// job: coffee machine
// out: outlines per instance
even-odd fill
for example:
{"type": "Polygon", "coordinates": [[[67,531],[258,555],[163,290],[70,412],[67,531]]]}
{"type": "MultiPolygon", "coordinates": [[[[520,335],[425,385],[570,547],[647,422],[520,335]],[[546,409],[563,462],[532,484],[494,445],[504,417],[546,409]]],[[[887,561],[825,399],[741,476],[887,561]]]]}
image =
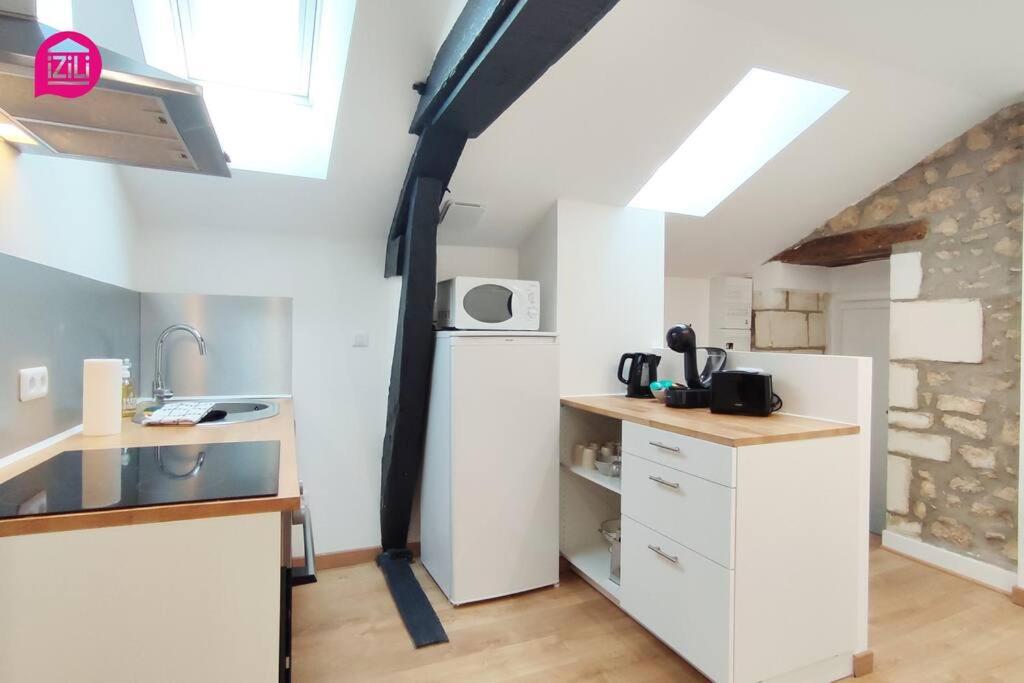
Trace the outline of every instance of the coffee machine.
{"type": "Polygon", "coordinates": [[[666,390],[666,405],[670,407],[683,408],[709,407],[711,400],[711,376],[725,365],[727,354],[725,350],[715,347],[697,347],[696,334],[691,326],[686,324],[680,324],[669,329],[665,337],[668,348],[683,355],[683,364],[685,387],[673,387],[666,390]],[[708,353],[703,371],[697,372],[697,350],[702,348],[708,353]]]}

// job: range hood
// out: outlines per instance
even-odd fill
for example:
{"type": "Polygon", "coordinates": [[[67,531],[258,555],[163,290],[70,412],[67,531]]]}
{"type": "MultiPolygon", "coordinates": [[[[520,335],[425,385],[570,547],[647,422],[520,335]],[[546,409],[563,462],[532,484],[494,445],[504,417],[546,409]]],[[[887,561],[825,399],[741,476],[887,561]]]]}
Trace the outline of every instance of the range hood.
{"type": "Polygon", "coordinates": [[[7,143],[24,152],[226,177],[230,176],[226,156],[221,148],[203,99],[201,86],[100,47],[103,67],[98,85],[85,95],[72,99],[49,95],[34,97],[34,57],[42,41],[57,31],[26,16],[3,13],[0,7],[0,123],[14,124],[23,135],[5,136],[7,143]]]}

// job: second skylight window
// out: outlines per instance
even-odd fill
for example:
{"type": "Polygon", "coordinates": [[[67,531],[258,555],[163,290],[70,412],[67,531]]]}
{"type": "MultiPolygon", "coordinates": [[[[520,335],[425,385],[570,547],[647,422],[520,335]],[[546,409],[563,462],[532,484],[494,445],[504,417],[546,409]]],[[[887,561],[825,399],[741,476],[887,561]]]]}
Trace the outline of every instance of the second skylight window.
{"type": "Polygon", "coordinates": [[[843,89],[756,68],[746,75],[656,172],[633,199],[628,206],[702,217],[708,214],[778,153],[842,99],[849,92],[843,89]]]}

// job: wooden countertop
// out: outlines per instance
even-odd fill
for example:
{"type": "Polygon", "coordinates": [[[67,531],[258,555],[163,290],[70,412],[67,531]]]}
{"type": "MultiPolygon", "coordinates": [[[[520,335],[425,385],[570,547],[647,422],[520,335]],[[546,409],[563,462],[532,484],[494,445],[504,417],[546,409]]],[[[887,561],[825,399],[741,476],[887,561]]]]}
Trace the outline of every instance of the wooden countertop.
{"type": "Polygon", "coordinates": [[[562,397],[561,405],[733,447],[747,446],[855,434],[861,430],[858,425],[820,420],[780,413],[767,417],[756,417],[714,414],[707,409],[683,409],[669,408],[654,399],[638,399],[615,395],[562,397]]]}
{"type": "Polygon", "coordinates": [[[0,469],[0,484],[64,451],[75,450],[258,441],[280,441],[280,449],[278,494],[271,497],[185,503],[116,510],[96,510],[44,516],[0,519],[0,537],[159,522],[196,519],[299,509],[300,501],[292,400],[276,399],[270,401],[278,404],[279,412],[276,416],[262,420],[224,425],[144,427],[125,418],[119,435],[99,437],[86,437],[78,433],[0,469]]]}

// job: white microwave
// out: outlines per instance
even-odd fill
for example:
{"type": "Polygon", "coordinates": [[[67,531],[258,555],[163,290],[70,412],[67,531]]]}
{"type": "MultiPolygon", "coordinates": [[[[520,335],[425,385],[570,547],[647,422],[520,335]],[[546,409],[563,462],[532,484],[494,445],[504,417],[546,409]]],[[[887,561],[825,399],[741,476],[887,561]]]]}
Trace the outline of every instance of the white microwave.
{"type": "Polygon", "coordinates": [[[505,330],[534,331],[539,330],[540,313],[539,282],[534,281],[484,278],[460,276],[437,283],[437,324],[440,329],[473,330],[505,330]]]}

